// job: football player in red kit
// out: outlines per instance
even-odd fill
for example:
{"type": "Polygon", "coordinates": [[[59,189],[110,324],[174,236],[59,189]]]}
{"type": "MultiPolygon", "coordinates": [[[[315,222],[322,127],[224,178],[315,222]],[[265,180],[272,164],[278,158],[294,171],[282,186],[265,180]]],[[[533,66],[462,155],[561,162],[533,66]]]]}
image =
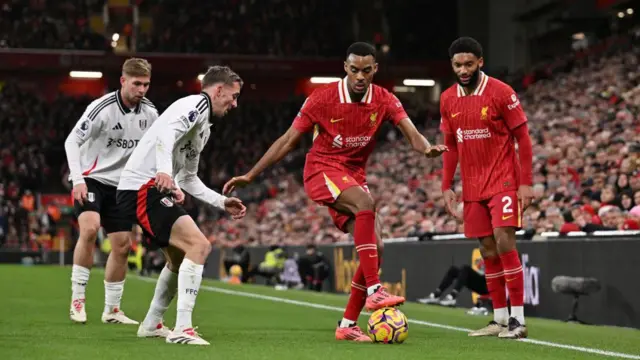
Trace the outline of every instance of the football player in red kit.
{"type": "Polygon", "coordinates": [[[453,42],[449,49],[449,55],[458,82],[441,94],[441,130],[450,151],[443,156],[444,168],[442,188],[447,211],[456,216],[456,195],[452,189],[454,174],[459,161],[461,169],[464,230],[466,237],[479,239],[485,264],[487,286],[494,306],[494,319],[484,328],[470,333],[469,336],[495,336],[514,339],[527,337],[523,307],[524,295],[523,271],[516,247],[516,230],[521,228],[522,213],[530,203],[533,196],[532,186],[532,146],[528,130],[527,119],[517,96],[510,86],[482,72],[483,54],[481,45],[473,38],[463,37],[453,42]],[[508,312],[505,286],[509,293],[511,313],[508,312]]]}
{"type": "Polygon", "coordinates": [[[390,294],[381,286],[378,274],[379,265],[378,248],[381,244],[380,237],[375,230],[375,205],[366,183],[366,163],[374,148],[374,137],[383,122],[387,121],[398,127],[411,144],[412,148],[429,158],[440,156],[447,148],[442,145],[432,146],[416,129],[399,100],[385,89],[371,83],[378,68],[375,48],[368,43],[354,43],[348,48],[344,69],[347,74],[346,78],[316,90],[308,97],[288,131],[275,142],[253,168],[245,175],[233,178],[224,185],[223,192],[228,194],[237,186],[241,186],[251,182],[267,167],[279,161],[296,146],[304,133],[313,132],[313,144],[306,158],[304,170],[304,188],[309,197],[317,203],[327,206],[336,226],[342,230],[353,235],[360,263],[352,282],[351,293],[344,316],[336,331],[336,339],[371,342],[370,338],[355,324],[363,307],[372,310],[399,305],[406,300],[402,297],[390,294]]]}

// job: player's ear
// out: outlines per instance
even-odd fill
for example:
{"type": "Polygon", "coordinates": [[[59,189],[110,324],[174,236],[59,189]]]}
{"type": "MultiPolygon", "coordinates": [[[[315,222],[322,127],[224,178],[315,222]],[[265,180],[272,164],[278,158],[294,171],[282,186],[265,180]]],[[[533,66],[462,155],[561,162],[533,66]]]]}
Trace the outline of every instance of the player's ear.
{"type": "Polygon", "coordinates": [[[378,63],[375,63],[373,67],[373,74],[376,74],[378,70],[378,63]]]}
{"type": "Polygon", "coordinates": [[[483,67],[484,63],[484,59],[482,56],[480,59],[479,57],[478,63],[478,67],[481,68],[483,67]]]}
{"type": "Polygon", "coordinates": [[[348,65],[346,61],[344,61],[343,66],[345,72],[348,73],[348,65]]]}
{"type": "Polygon", "coordinates": [[[123,74],[120,78],[120,82],[121,86],[124,86],[126,82],[126,78],[123,74]]]}

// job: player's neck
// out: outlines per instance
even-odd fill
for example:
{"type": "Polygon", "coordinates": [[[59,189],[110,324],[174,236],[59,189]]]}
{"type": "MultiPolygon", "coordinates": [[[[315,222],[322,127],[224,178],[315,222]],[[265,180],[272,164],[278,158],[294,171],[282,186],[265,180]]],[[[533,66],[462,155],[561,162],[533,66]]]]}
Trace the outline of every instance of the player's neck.
{"type": "Polygon", "coordinates": [[[121,89],[120,92],[121,99],[123,103],[127,108],[132,109],[136,108],[138,104],[137,103],[135,104],[133,103],[124,96],[123,95],[122,97],[123,93],[121,89]]]}
{"type": "Polygon", "coordinates": [[[350,90],[348,90],[351,101],[355,103],[356,102],[360,102],[364,96],[364,93],[356,93],[349,89],[350,90]]]}

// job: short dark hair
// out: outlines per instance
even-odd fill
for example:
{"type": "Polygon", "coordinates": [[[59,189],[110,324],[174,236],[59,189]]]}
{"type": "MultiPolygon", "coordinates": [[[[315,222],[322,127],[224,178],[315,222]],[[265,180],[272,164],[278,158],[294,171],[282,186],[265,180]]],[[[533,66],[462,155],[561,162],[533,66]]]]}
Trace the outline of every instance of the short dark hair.
{"type": "Polygon", "coordinates": [[[483,57],[483,50],[481,44],[476,40],[470,37],[460,37],[451,44],[449,48],[449,57],[452,58],[457,54],[462,53],[470,53],[474,55],[479,58],[483,57]]]}
{"type": "Polygon", "coordinates": [[[228,85],[232,85],[237,82],[242,88],[243,81],[237,73],[236,73],[227,66],[221,66],[218,65],[209,67],[202,80],[202,89],[221,83],[228,85]]]}
{"type": "Polygon", "coordinates": [[[370,55],[376,60],[376,48],[372,45],[368,43],[364,42],[354,42],[347,50],[346,55],[347,59],[351,54],[364,57],[370,55]]]}

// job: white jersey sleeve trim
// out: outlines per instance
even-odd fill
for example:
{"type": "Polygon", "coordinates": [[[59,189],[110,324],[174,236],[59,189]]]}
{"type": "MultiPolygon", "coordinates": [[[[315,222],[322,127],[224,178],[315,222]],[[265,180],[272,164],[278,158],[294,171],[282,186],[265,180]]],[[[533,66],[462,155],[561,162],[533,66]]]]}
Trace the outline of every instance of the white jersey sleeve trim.
{"type": "Polygon", "coordinates": [[[181,169],[176,177],[176,183],[181,189],[196,198],[210,205],[223,210],[225,209],[225,201],[227,197],[207,187],[197,175],[200,154],[198,154],[195,158],[189,159],[185,162],[185,166],[181,169]]]}

